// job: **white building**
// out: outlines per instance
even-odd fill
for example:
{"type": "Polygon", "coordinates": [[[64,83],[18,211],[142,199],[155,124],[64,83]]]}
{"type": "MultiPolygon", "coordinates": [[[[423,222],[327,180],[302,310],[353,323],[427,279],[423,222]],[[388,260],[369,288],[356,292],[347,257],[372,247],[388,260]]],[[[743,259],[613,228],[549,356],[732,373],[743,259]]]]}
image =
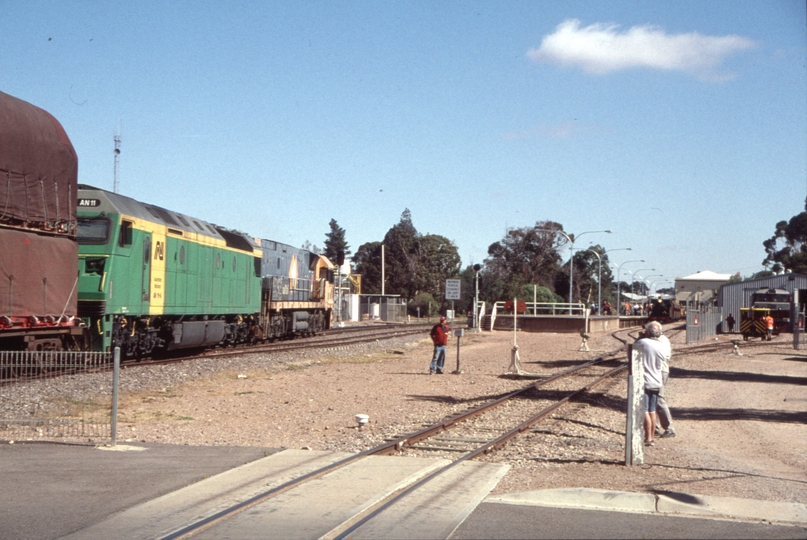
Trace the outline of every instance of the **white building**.
{"type": "Polygon", "coordinates": [[[710,271],[702,271],[692,275],[675,279],[675,299],[682,304],[699,304],[705,302],[712,302],[715,298],[720,287],[729,282],[733,274],[720,274],[710,271]]]}

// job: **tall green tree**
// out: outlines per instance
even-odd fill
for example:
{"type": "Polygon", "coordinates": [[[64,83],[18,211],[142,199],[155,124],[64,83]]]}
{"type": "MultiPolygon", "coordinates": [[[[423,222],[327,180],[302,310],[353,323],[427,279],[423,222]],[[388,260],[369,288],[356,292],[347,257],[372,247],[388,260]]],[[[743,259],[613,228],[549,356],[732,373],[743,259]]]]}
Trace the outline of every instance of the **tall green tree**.
{"type": "Polygon", "coordinates": [[[805,211],[793,217],[788,221],[781,221],[776,224],[774,235],[763,243],[766,252],[766,256],[762,264],[766,266],[771,265],[771,270],[776,273],[786,269],[796,273],[807,274],[807,201],[805,201],[805,211]]]}
{"type": "MultiPolygon", "coordinates": [[[[509,229],[502,240],[490,245],[488,249],[488,257],[485,261],[485,281],[494,280],[499,281],[503,284],[501,293],[507,298],[515,297],[526,283],[555,289],[557,275],[560,271],[561,258],[558,249],[567,242],[563,236],[552,232],[554,230],[562,230],[562,225],[549,221],[539,221],[532,227],[515,228],[509,229]]],[[[499,300],[491,297],[491,301],[499,300]]],[[[568,291],[568,278],[566,287],[568,291]]],[[[492,288],[491,293],[496,291],[492,288]]]]}
{"type": "MultiPolygon", "coordinates": [[[[580,274],[578,274],[578,262],[576,258],[575,263],[575,281],[576,283],[579,275],[583,276],[591,295],[592,301],[596,301],[597,293],[601,292],[603,302],[607,300],[612,302],[616,292],[614,280],[614,276],[610,268],[610,261],[606,252],[606,248],[598,244],[585,250],[587,257],[584,264],[580,268],[580,274]],[[597,256],[592,253],[589,249],[598,253],[601,255],[601,261],[597,261],[597,256]],[[602,283],[599,289],[597,284],[601,274],[602,283]]],[[[579,291],[579,298],[584,299],[587,295],[586,291],[577,288],[577,282],[575,285],[575,289],[579,291]]]]}
{"type": "Polygon", "coordinates": [[[457,248],[448,238],[434,234],[421,235],[413,225],[410,209],[405,209],[399,221],[386,233],[383,242],[373,242],[361,245],[353,259],[357,273],[362,273],[363,287],[364,292],[381,293],[381,261],[383,244],[385,275],[385,294],[398,294],[408,300],[412,300],[421,293],[429,295],[441,303],[444,299],[445,279],[458,277],[461,263],[457,248]]]}
{"type": "Polygon", "coordinates": [[[413,299],[418,289],[418,284],[416,280],[416,273],[418,265],[417,242],[418,233],[412,221],[411,213],[407,207],[402,214],[399,222],[390,229],[386,234],[383,241],[385,248],[385,262],[387,286],[388,291],[400,295],[409,300],[413,299]]]}
{"type": "Polygon", "coordinates": [[[356,273],[361,274],[362,278],[362,293],[367,294],[381,294],[381,242],[368,242],[360,246],[352,260],[354,267],[356,273]]]}
{"type": "MultiPolygon", "coordinates": [[[[597,293],[598,289],[597,284],[599,265],[597,255],[586,249],[577,250],[573,255],[573,263],[574,267],[573,284],[574,288],[573,295],[573,299],[587,304],[597,301],[597,293]]],[[[568,271],[564,275],[568,279],[568,271]]],[[[565,289],[568,291],[568,282],[565,289]]],[[[568,269],[568,264],[563,268],[568,269]]]]}
{"type": "Polygon", "coordinates": [[[329,223],[330,230],[326,235],[324,255],[333,262],[337,263],[341,257],[343,259],[351,253],[350,249],[345,237],[345,230],[339,226],[335,219],[331,219],[329,223]]]}
{"type": "Polygon", "coordinates": [[[429,292],[441,303],[441,307],[446,308],[450,306],[450,301],[445,301],[445,284],[447,279],[460,277],[461,261],[457,248],[452,241],[442,235],[428,234],[416,237],[415,248],[418,262],[415,276],[416,292],[429,292]]]}

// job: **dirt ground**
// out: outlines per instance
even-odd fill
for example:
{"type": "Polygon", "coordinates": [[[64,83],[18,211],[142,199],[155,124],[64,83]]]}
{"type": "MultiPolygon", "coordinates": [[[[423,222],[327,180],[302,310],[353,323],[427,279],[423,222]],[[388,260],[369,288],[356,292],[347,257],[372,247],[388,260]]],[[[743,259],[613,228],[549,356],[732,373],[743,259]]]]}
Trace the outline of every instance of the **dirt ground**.
{"type": "MultiPolygon", "coordinates": [[[[360,451],[438,421],[451,414],[527,385],[528,381],[502,377],[510,363],[515,337],[523,369],[545,375],[616,349],[620,344],[608,334],[591,336],[588,352],[580,351],[581,339],[577,334],[486,332],[462,337],[460,355],[461,374],[451,374],[457,363],[457,339],[450,341],[446,375],[428,375],[432,347],[428,339],[397,340],[376,345],[279,358],[252,354],[231,362],[223,371],[202,374],[191,361],[181,368],[197,376],[184,383],[161,383],[158,376],[149,387],[122,392],[118,439],[193,445],[232,445],[360,451]],[[368,414],[371,422],[359,430],[354,419],[356,414],[368,414]]],[[[668,392],[677,437],[660,439],[645,455],[645,465],[630,467],[624,465],[626,377],[619,376],[595,389],[593,395],[556,412],[548,422],[539,424],[514,443],[484,459],[511,463],[511,470],[494,491],[502,493],[561,487],[582,487],[638,492],[676,492],[807,503],[807,351],[794,351],[788,334],[763,345],[743,345],[738,356],[722,335],[723,348],[709,353],[702,344],[685,346],[683,331],[667,328],[674,349],[668,392]]]]}

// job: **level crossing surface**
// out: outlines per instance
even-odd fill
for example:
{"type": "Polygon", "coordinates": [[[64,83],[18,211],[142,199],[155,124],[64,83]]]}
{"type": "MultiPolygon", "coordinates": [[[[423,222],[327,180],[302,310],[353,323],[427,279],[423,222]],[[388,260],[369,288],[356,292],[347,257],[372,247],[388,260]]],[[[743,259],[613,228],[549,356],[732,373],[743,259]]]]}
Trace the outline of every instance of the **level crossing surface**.
{"type": "MultiPolygon", "coordinates": [[[[275,486],[350,455],[345,453],[251,448],[173,446],[167,445],[122,445],[113,449],[47,444],[0,444],[0,469],[4,489],[0,490],[0,530],[4,539],[101,538],[161,538],[275,486]]],[[[640,512],[627,506],[613,506],[608,513],[596,510],[602,501],[616,499],[612,493],[565,492],[542,493],[551,499],[588,508],[548,508],[525,494],[488,496],[508,466],[494,463],[467,462],[436,478],[346,537],[355,538],[543,538],[603,536],[584,524],[601,520],[601,531],[622,531],[617,536],[639,538],[700,536],[652,534],[672,530],[693,532],[692,523],[705,521],[715,537],[804,538],[807,518],[803,505],[782,506],[780,515],[796,523],[767,525],[751,521],[708,520],[640,512]],[[650,534],[634,532],[634,527],[649,527],[650,534]]],[[[388,495],[404,488],[445,464],[447,460],[370,456],[291,489],[200,532],[194,538],[336,538],[350,526],[357,514],[372,507],[388,495]]],[[[636,493],[626,499],[642,499],[636,493]]]]}

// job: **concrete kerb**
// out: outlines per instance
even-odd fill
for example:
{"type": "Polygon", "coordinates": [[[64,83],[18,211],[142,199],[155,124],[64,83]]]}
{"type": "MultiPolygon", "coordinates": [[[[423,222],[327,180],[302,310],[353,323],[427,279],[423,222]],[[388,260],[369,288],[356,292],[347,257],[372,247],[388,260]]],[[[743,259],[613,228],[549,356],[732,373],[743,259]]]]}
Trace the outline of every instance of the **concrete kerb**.
{"type": "Polygon", "coordinates": [[[673,493],[651,494],[577,488],[563,488],[492,496],[487,497],[484,502],[518,505],[529,505],[625,512],[688,515],[695,517],[708,517],[770,522],[788,524],[807,524],[807,505],[794,503],[673,493]]]}

